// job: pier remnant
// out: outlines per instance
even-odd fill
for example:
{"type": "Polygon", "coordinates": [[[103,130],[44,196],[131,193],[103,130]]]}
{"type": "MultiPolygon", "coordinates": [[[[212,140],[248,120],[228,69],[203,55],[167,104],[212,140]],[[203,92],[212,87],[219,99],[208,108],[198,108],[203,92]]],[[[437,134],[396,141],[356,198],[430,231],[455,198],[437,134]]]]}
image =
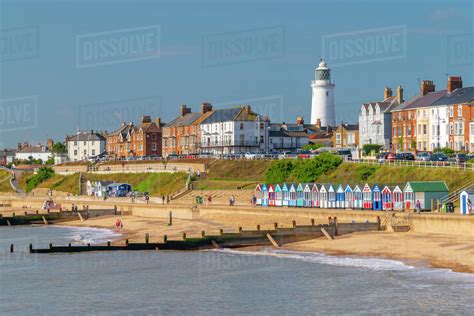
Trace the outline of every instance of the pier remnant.
{"type": "Polygon", "coordinates": [[[43,223],[46,225],[48,225],[49,224],[45,217],[46,216],[42,216],[43,223]]]}
{"type": "Polygon", "coordinates": [[[273,238],[270,234],[271,233],[267,233],[266,236],[273,245],[273,246],[278,248],[280,247],[279,245],[273,238]]]}
{"type": "Polygon", "coordinates": [[[169,213],[168,226],[172,226],[172,211],[169,211],[169,213]]]}
{"type": "Polygon", "coordinates": [[[82,223],[83,221],[84,223],[84,219],[81,214],[81,213],[78,212],[78,216],[82,223]]]}
{"type": "Polygon", "coordinates": [[[218,243],[213,240],[211,240],[212,244],[214,247],[214,248],[218,249],[221,247],[217,244],[218,243]]]}

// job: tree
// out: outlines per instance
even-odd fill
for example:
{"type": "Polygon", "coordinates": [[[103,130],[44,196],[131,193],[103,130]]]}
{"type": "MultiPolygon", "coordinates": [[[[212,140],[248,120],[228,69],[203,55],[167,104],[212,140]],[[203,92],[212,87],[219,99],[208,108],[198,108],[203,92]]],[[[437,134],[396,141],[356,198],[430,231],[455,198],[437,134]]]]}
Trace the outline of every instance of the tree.
{"type": "Polygon", "coordinates": [[[381,145],[375,144],[364,144],[362,148],[366,156],[372,153],[372,150],[375,153],[379,153],[380,149],[384,146],[381,145]]]}
{"type": "Polygon", "coordinates": [[[58,142],[53,145],[52,152],[56,154],[62,154],[66,152],[66,148],[64,144],[60,142],[58,142]]]}

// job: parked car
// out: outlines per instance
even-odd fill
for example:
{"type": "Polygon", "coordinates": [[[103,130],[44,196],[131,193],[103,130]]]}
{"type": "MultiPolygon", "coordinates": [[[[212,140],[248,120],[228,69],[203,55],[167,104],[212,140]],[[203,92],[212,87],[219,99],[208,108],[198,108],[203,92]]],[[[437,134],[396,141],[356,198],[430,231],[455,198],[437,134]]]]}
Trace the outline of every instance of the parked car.
{"type": "Polygon", "coordinates": [[[394,153],[390,152],[391,153],[388,153],[386,160],[389,161],[395,161],[396,159],[396,155],[394,153]]]}
{"type": "Polygon", "coordinates": [[[248,159],[254,159],[256,158],[256,154],[248,152],[246,153],[245,154],[245,158],[248,159]]]}
{"type": "Polygon", "coordinates": [[[463,163],[467,161],[467,157],[466,154],[453,154],[448,157],[448,161],[453,162],[459,163],[463,163]]]}
{"type": "Polygon", "coordinates": [[[341,149],[337,151],[337,154],[343,158],[345,160],[352,160],[352,154],[350,150],[348,149],[341,149]]]}
{"type": "Polygon", "coordinates": [[[388,156],[391,153],[385,152],[381,153],[379,153],[376,157],[376,159],[379,161],[377,162],[383,163],[387,160],[388,156]]]}
{"type": "Polygon", "coordinates": [[[448,159],[448,157],[442,153],[435,153],[430,156],[430,161],[447,161],[448,159]]]}
{"type": "Polygon", "coordinates": [[[420,152],[416,154],[416,158],[414,158],[418,161],[430,161],[430,153],[426,152],[420,152]]]}
{"type": "Polygon", "coordinates": [[[408,160],[412,161],[415,160],[415,156],[410,152],[403,152],[405,153],[400,153],[396,154],[395,160],[408,160]]]}

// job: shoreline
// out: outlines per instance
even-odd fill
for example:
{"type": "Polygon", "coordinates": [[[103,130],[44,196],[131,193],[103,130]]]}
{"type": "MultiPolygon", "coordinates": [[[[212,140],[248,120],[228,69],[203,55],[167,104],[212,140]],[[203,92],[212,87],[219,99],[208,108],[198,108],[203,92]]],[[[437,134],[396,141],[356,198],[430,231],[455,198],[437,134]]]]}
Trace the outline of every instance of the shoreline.
{"type": "MultiPolygon", "coordinates": [[[[375,232],[358,232],[337,237],[333,240],[329,240],[323,237],[284,245],[279,249],[302,252],[319,253],[335,256],[356,256],[366,258],[375,258],[395,260],[411,265],[443,269],[449,269],[455,272],[466,273],[474,273],[474,248],[472,248],[474,238],[467,236],[444,235],[410,232],[398,233],[383,231],[375,232]]],[[[241,223],[244,228],[253,228],[255,223],[260,223],[264,227],[271,227],[275,219],[271,217],[235,215],[228,216],[220,215],[213,215],[194,220],[173,220],[173,226],[167,226],[167,221],[163,219],[128,216],[119,217],[124,223],[124,228],[118,232],[122,235],[112,242],[121,245],[127,238],[131,242],[144,242],[145,234],[149,234],[151,240],[161,242],[164,234],[170,239],[182,239],[182,233],[186,231],[187,237],[200,237],[202,229],[211,234],[216,233],[222,228],[226,231],[235,231],[236,228],[233,223],[241,223]]],[[[65,226],[84,226],[96,228],[106,228],[114,232],[113,224],[117,216],[106,216],[97,218],[92,218],[84,222],[80,221],[61,223],[65,226]]],[[[239,249],[245,251],[258,251],[265,247],[244,247],[239,249]]],[[[292,221],[280,218],[278,222],[287,227],[291,227],[292,221]]]]}

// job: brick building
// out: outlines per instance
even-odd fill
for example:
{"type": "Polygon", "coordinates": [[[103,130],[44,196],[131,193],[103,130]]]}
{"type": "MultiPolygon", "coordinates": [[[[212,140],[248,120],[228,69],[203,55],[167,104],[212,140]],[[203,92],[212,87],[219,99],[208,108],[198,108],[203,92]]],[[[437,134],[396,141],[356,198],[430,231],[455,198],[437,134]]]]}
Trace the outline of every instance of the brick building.
{"type": "Polygon", "coordinates": [[[119,129],[109,134],[105,134],[106,138],[106,150],[109,155],[116,158],[150,156],[162,157],[162,130],[163,124],[159,117],[155,120],[151,120],[150,116],[143,116],[140,125],[136,126],[132,122],[128,123],[123,122],[119,129]]]}

